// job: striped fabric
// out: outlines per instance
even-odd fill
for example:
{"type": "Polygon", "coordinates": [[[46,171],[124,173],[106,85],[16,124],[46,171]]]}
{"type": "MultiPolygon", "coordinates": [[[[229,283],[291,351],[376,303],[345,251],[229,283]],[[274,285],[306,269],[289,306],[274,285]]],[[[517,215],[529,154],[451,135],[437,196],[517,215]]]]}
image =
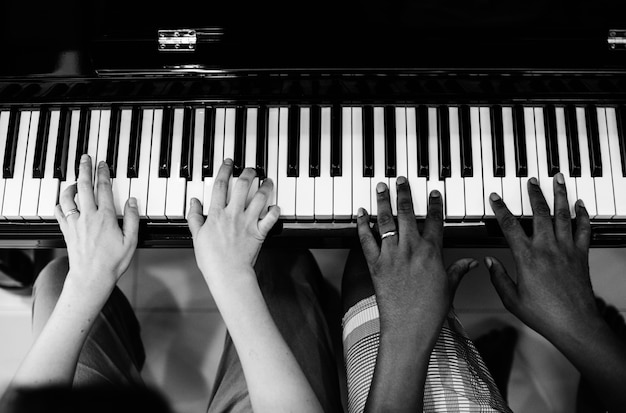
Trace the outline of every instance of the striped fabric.
{"type": "MultiPolygon", "coordinates": [[[[424,392],[424,412],[511,412],[501,396],[489,372],[471,340],[467,336],[452,309],[445,321],[430,358],[424,392]]],[[[343,333],[344,353],[347,371],[349,413],[359,413],[364,411],[365,404],[373,376],[379,343],[380,333],[379,314],[375,296],[371,296],[359,302],[347,311],[343,320],[343,333]]]]}

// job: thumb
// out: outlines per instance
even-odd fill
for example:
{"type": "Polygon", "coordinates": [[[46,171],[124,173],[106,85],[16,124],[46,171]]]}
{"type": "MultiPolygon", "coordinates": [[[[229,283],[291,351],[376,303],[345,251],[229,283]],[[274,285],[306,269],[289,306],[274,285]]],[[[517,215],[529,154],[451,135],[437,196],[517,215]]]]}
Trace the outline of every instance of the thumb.
{"type": "Polygon", "coordinates": [[[193,238],[195,238],[198,232],[204,223],[204,218],[202,214],[202,206],[199,200],[193,197],[190,202],[190,207],[189,211],[187,215],[187,220],[189,228],[193,238]]]}
{"type": "Polygon", "coordinates": [[[464,258],[458,260],[449,266],[446,271],[448,277],[449,283],[450,293],[451,297],[454,297],[457,288],[462,278],[466,274],[471,270],[477,267],[478,263],[475,259],[471,258],[464,258]]]}
{"type": "Polygon", "coordinates": [[[491,281],[505,307],[510,310],[516,301],[517,293],[517,287],[500,261],[493,257],[485,257],[485,263],[488,269],[489,269],[491,281]]]}
{"type": "Polygon", "coordinates": [[[136,198],[132,197],[127,200],[124,211],[123,222],[123,233],[125,242],[130,243],[136,246],[138,239],[139,222],[140,222],[136,198]]]}

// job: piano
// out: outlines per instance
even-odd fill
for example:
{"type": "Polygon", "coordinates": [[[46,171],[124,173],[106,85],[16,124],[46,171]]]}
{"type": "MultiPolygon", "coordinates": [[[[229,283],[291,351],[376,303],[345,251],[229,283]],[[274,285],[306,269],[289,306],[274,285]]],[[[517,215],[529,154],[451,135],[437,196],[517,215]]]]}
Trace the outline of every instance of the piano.
{"type": "Polygon", "coordinates": [[[444,6],[433,3],[380,5],[369,1],[359,6],[321,2],[315,10],[293,10],[284,1],[273,5],[214,5],[208,16],[164,2],[73,4],[74,10],[37,9],[38,34],[14,33],[20,21],[4,25],[9,44],[0,72],[0,247],[47,248],[64,246],[62,236],[52,214],[60,193],[75,181],[80,153],[109,164],[118,215],[129,195],[137,198],[141,216],[140,247],[189,247],[192,241],[184,220],[191,196],[208,203],[215,175],[224,157],[235,160],[233,184],[244,167],[254,167],[258,174],[257,184],[269,176],[276,186],[271,202],[281,206],[281,226],[269,240],[270,244],[315,247],[348,247],[358,244],[354,222],[359,206],[376,216],[375,184],[387,181],[394,197],[395,177],[406,176],[410,183],[418,223],[425,218],[428,193],[435,188],[443,194],[445,206],[445,247],[485,247],[506,245],[488,203],[489,193],[498,192],[529,231],[532,213],[525,188],[528,177],[537,177],[550,205],[552,198],[552,178],[558,171],[564,174],[571,204],[582,198],[592,218],[592,246],[626,246],[626,49],[626,23],[619,22],[619,1],[592,5],[530,2],[527,6],[453,1],[444,6]],[[64,28],[62,34],[47,25],[46,12],[64,28]],[[54,42],[41,46],[46,35],[54,42]]]}

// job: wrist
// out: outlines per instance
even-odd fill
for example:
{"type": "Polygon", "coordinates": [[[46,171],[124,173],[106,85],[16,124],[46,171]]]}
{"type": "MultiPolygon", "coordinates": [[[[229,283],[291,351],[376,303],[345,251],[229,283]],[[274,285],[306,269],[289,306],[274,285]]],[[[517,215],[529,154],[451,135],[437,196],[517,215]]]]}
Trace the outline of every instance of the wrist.
{"type": "Polygon", "coordinates": [[[88,273],[89,270],[78,270],[70,268],[64,284],[63,291],[68,295],[72,296],[77,302],[94,300],[98,302],[102,300],[106,301],[115,287],[117,278],[113,274],[101,271],[88,273]]]}

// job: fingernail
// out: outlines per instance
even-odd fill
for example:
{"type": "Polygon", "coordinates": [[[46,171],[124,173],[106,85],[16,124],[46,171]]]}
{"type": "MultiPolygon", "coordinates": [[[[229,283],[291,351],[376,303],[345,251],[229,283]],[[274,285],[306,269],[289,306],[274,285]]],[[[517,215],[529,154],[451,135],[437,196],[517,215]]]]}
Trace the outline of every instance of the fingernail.
{"type": "Polygon", "coordinates": [[[134,208],[138,207],[137,206],[137,201],[135,197],[130,197],[128,201],[129,205],[130,206],[134,208]]]}
{"type": "Polygon", "coordinates": [[[227,158],[224,160],[224,164],[230,166],[234,165],[233,164],[233,160],[231,158],[227,158]]]}
{"type": "Polygon", "coordinates": [[[432,192],[431,190],[430,197],[435,198],[439,198],[441,195],[439,191],[437,190],[433,190],[432,192]]]}
{"type": "Polygon", "coordinates": [[[82,156],[81,154],[80,162],[83,163],[88,161],[89,159],[89,155],[87,154],[83,154],[82,156]]]}
{"type": "Polygon", "coordinates": [[[564,183],[564,178],[563,174],[559,172],[559,173],[556,174],[556,180],[558,184],[563,185],[564,183]]]}
{"type": "Polygon", "coordinates": [[[538,182],[536,178],[535,177],[531,177],[533,178],[530,178],[529,182],[533,185],[538,185],[538,182]]]}
{"type": "Polygon", "coordinates": [[[469,265],[469,269],[471,270],[477,267],[480,264],[475,260],[473,260],[469,265]]]}
{"type": "Polygon", "coordinates": [[[486,267],[490,269],[492,267],[493,263],[493,262],[492,258],[488,257],[485,258],[486,267]]]}
{"type": "Polygon", "coordinates": [[[197,205],[195,204],[199,201],[195,198],[191,198],[190,202],[190,206],[192,206],[197,205]]]}
{"type": "Polygon", "coordinates": [[[376,189],[377,193],[381,193],[385,191],[387,187],[386,186],[384,183],[380,182],[379,182],[376,187],[376,189]]]}
{"type": "Polygon", "coordinates": [[[360,208],[359,207],[358,212],[357,216],[359,217],[363,217],[364,216],[366,212],[364,208],[360,208]]]}
{"type": "Polygon", "coordinates": [[[406,183],[407,181],[407,179],[403,176],[399,176],[401,177],[398,177],[396,183],[398,184],[396,185],[401,185],[406,183]]]}
{"type": "Polygon", "coordinates": [[[585,207],[584,203],[582,199],[579,199],[578,201],[579,207],[584,208],[585,208],[585,207]]]}
{"type": "Polygon", "coordinates": [[[100,161],[98,167],[99,168],[105,168],[107,165],[105,161],[100,161]]]}
{"type": "Polygon", "coordinates": [[[500,200],[501,198],[496,192],[490,194],[490,200],[496,202],[500,200]]]}

